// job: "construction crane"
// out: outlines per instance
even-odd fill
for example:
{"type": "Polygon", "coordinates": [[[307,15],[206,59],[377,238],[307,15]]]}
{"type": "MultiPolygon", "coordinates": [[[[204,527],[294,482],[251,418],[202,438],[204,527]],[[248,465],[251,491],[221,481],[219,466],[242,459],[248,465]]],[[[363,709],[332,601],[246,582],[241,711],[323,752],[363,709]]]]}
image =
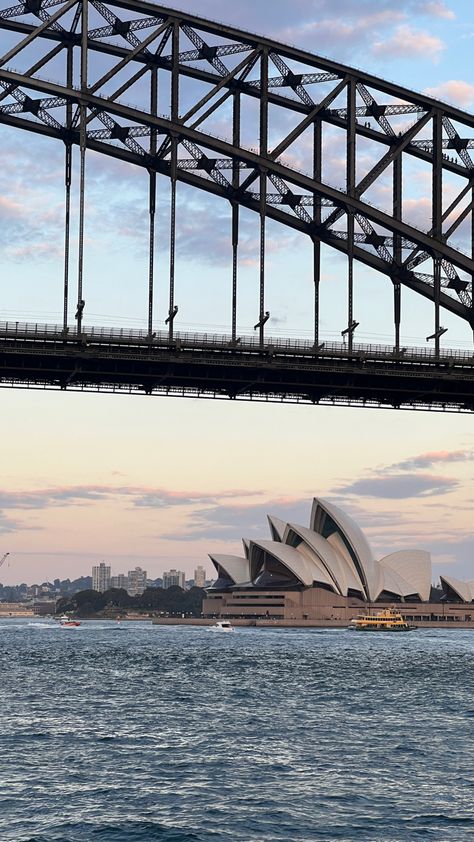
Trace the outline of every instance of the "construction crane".
{"type": "Polygon", "coordinates": [[[1,568],[6,559],[9,555],[11,553],[7,552],[5,552],[0,561],[0,566],[1,568]]]}

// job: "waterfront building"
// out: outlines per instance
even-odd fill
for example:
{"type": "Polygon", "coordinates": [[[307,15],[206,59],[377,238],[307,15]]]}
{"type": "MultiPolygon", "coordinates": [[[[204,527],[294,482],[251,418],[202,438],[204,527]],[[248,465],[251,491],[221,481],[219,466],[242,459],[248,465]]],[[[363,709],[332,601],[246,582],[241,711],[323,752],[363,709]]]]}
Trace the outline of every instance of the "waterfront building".
{"type": "Polygon", "coordinates": [[[35,612],[32,604],[28,602],[13,602],[7,601],[5,602],[0,602],[0,617],[15,617],[30,616],[35,612]]]}
{"type": "Polygon", "coordinates": [[[33,613],[36,615],[46,615],[55,614],[56,606],[56,599],[49,596],[40,597],[33,600],[32,605],[33,613]]]}
{"type": "Polygon", "coordinates": [[[98,592],[105,592],[111,587],[111,567],[102,562],[98,565],[92,567],[92,589],[98,592]]]}
{"type": "Polygon", "coordinates": [[[124,574],[119,574],[111,577],[110,584],[110,588],[123,589],[127,590],[129,583],[128,576],[124,574]]]}
{"type": "Polygon", "coordinates": [[[206,583],[206,572],[204,568],[200,564],[194,571],[194,587],[204,588],[206,583]]]}
{"type": "Polygon", "coordinates": [[[185,573],[174,569],[163,572],[163,588],[167,589],[171,587],[178,586],[184,590],[185,586],[185,573]]]}
{"type": "Polygon", "coordinates": [[[345,512],[328,500],[314,499],[309,526],[287,523],[275,517],[268,516],[271,539],[243,540],[243,555],[209,554],[218,575],[204,600],[203,613],[208,616],[249,617],[259,616],[291,620],[346,619],[356,615],[367,604],[388,602],[427,603],[431,592],[431,555],[423,550],[402,550],[391,553],[380,560],[376,559],[365,536],[356,522],[345,512]]]}
{"type": "Polygon", "coordinates": [[[135,569],[128,572],[128,583],[127,590],[130,596],[140,596],[145,590],[147,586],[147,571],[143,570],[138,565],[135,569]]]}

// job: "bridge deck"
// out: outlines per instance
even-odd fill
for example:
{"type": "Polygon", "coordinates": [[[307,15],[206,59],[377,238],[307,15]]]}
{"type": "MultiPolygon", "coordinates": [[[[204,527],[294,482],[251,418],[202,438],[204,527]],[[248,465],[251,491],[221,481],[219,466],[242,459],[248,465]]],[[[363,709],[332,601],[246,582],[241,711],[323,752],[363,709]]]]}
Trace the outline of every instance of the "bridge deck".
{"type": "Polygon", "coordinates": [[[326,342],[317,347],[304,340],[268,338],[262,346],[256,337],[245,335],[233,342],[228,336],[215,334],[175,333],[171,340],[167,332],[157,332],[149,336],[145,331],[98,327],[84,328],[79,334],[74,326],[66,331],[55,325],[0,322],[0,385],[48,388],[260,400],[285,402],[330,403],[467,411],[474,411],[474,354],[459,350],[444,350],[437,355],[428,349],[408,347],[398,349],[388,346],[326,342]]]}

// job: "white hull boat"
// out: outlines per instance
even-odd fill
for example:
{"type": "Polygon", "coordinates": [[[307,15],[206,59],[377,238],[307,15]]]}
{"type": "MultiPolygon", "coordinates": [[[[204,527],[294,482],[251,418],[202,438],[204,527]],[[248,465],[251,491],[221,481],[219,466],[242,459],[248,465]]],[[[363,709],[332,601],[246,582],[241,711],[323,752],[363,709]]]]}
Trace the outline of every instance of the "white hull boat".
{"type": "Polygon", "coordinates": [[[234,627],[230,622],[226,620],[217,621],[215,625],[210,628],[214,631],[225,632],[227,633],[236,631],[234,627]]]}

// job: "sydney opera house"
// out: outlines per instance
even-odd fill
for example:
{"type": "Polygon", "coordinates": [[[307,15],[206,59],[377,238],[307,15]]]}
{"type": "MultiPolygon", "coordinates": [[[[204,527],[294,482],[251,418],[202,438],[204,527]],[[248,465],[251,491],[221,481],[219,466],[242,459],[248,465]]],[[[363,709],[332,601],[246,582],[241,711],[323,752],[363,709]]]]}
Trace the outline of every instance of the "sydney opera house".
{"type": "Polygon", "coordinates": [[[474,599],[474,585],[442,576],[443,595],[432,603],[432,575],[430,554],[422,550],[403,550],[394,552],[380,559],[376,559],[364,534],[352,518],[333,503],[314,498],[309,527],[283,521],[269,515],[270,539],[243,540],[243,555],[209,554],[216,571],[216,579],[208,590],[203,606],[203,615],[245,619],[260,618],[288,622],[343,623],[374,604],[378,607],[403,602],[403,613],[420,621],[435,622],[454,620],[470,622],[472,615],[464,613],[474,599]]]}

